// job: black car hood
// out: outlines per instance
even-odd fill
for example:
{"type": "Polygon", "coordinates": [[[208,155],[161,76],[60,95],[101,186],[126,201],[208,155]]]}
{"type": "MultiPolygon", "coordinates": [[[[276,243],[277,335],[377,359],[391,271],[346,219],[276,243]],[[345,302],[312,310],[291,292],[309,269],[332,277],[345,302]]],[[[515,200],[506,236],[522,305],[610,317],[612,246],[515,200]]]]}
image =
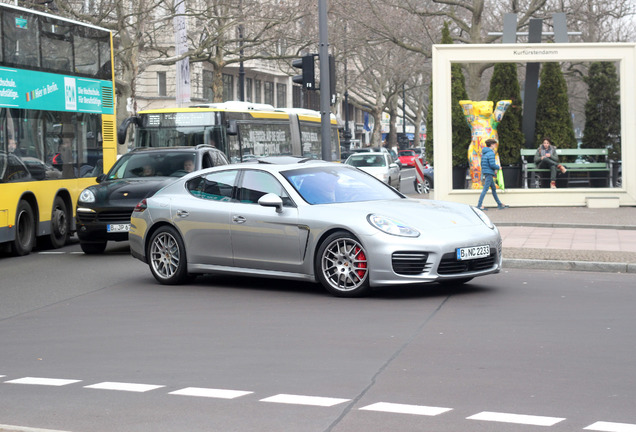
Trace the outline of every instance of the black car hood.
{"type": "Polygon", "coordinates": [[[110,205],[118,207],[123,206],[130,206],[134,207],[139,201],[152,195],[165,186],[178,179],[174,177],[147,177],[149,178],[107,180],[93,187],[96,195],[96,206],[110,205]]]}

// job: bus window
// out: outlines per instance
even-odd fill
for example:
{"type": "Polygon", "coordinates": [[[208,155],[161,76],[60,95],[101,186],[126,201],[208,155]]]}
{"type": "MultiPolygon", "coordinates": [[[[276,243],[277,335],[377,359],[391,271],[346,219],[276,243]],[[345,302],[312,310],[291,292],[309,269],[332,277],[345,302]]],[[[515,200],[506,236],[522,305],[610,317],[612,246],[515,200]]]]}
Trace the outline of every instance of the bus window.
{"type": "Polygon", "coordinates": [[[238,122],[239,133],[242,158],[244,159],[250,155],[257,157],[273,155],[292,155],[292,148],[290,123],[262,122],[253,122],[238,122]]]}
{"type": "Polygon", "coordinates": [[[26,15],[7,10],[4,12],[2,25],[4,34],[4,39],[3,43],[4,49],[4,61],[18,65],[35,67],[39,66],[38,31],[38,17],[26,15]]]}

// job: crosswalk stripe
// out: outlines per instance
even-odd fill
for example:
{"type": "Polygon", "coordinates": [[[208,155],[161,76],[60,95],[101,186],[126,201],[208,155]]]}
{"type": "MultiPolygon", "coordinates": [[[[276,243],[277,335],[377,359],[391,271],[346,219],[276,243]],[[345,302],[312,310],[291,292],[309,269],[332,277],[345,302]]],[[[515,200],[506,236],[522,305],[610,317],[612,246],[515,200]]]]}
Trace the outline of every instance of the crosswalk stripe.
{"type": "Polygon", "coordinates": [[[618,423],[599,421],[589,426],[584,428],[584,430],[587,430],[603,432],[636,432],[636,424],[618,423]]]}
{"type": "Polygon", "coordinates": [[[133,383],[111,382],[101,382],[103,383],[92,384],[94,385],[85,386],[85,388],[97,389],[112,390],[120,391],[141,392],[145,392],[153,390],[164,387],[166,386],[161,385],[137,384],[133,383]]]}
{"type": "Polygon", "coordinates": [[[360,408],[360,410],[376,411],[385,412],[405,414],[410,414],[430,416],[436,416],[452,410],[452,408],[435,407],[415,405],[401,404],[382,402],[377,403],[360,408]]]}
{"type": "Polygon", "coordinates": [[[204,397],[215,398],[228,399],[232,399],[240,397],[254,392],[249,391],[228,390],[222,389],[200,388],[194,387],[190,387],[172,392],[168,394],[189,396],[204,397]]]}
{"type": "Polygon", "coordinates": [[[62,386],[79,382],[82,380],[60,379],[45,378],[27,377],[22,378],[8,381],[5,383],[18,384],[34,385],[53,386],[62,386]]]}
{"type": "Polygon", "coordinates": [[[332,406],[351,400],[349,399],[345,399],[321,397],[297,395],[283,394],[277,395],[259,400],[262,402],[268,402],[290,404],[321,406],[332,406]]]}
{"type": "Polygon", "coordinates": [[[548,417],[544,416],[524,415],[506,413],[488,412],[482,412],[466,418],[470,420],[478,420],[499,422],[543,426],[552,426],[566,419],[564,418],[548,417]]]}

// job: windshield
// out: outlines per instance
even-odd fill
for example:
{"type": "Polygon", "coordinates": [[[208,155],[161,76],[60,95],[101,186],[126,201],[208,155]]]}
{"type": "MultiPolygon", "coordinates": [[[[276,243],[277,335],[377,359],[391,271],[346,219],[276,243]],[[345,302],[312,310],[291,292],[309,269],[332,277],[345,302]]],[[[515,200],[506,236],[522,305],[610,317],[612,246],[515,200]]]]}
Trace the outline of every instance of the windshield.
{"type": "Polygon", "coordinates": [[[353,166],[358,167],[382,167],[386,166],[386,160],[383,155],[376,155],[370,154],[368,155],[354,155],[350,157],[346,163],[353,166]]]}
{"type": "Polygon", "coordinates": [[[180,177],[184,175],[188,172],[185,166],[197,161],[195,151],[185,151],[181,152],[171,151],[153,154],[149,152],[143,153],[129,153],[122,156],[115,164],[107,174],[107,180],[126,178],[152,177],[155,176],[169,176],[180,177]]]}
{"type": "Polygon", "coordinates": [[[403,196],[379,180],[363,172],[353,168],[342,166],[318,167],[289,170],[281,173],[308,204],[321,204],[355,202],[403,198],[403,196]]]}

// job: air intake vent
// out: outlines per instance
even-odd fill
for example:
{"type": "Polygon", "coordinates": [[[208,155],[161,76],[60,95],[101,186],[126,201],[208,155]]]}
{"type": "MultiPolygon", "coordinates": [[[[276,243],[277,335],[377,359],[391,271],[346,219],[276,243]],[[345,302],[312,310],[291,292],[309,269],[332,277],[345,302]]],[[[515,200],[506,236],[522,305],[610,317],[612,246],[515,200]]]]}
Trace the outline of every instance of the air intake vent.
{"type": "Polygon", "coordinates": [[[438,274],[443,275],[451,275],[460,274],[465,272],[469,272],[485,270],[492,268],[495,264],[497,254],[493,248],[489,257],[470,260],[460,261],[456,259],[456,253],[448,253],[443,256],[438,268],[438,274]]]}
{"type": "Polygon", "coordinates": [[[113,109],[114,107],[114,103],[113,90],[112,86],[108,85],[104,85],[101,87],[102,99],[102,106],[106,108],[110,108],[113,109]]]}
{"type": "Polygon", "coordinates": [[[115,131],[114,122],[112,121],[108,121],[104,120],[102,124],[102,132],[104,141],[114,141],[115,139],[115,131]]]}
{"type": "Polygon", "coordinates": [[[420,274],[428,270],[426,265],[428,256],[428,253],[416,251],[401,251],[392,253],[392,261],[393,271],[398,274],[409,275],[415,275],[420,274]]]}

